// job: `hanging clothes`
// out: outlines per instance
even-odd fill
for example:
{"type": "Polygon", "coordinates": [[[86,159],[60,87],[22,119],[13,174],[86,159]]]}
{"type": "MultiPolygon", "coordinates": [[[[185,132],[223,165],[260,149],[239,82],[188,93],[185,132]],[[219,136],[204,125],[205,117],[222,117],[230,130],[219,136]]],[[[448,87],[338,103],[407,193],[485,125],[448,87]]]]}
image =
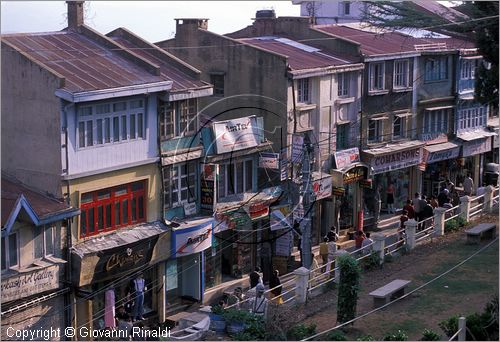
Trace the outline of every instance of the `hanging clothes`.
{"type": "Polygon", "coordinates": [[[115,328],[116,326],[115,315],[115,294],[114,289],[108,289],[105,293],[105,311],[104,315],[105,327],[108,328],[115,328]]]}

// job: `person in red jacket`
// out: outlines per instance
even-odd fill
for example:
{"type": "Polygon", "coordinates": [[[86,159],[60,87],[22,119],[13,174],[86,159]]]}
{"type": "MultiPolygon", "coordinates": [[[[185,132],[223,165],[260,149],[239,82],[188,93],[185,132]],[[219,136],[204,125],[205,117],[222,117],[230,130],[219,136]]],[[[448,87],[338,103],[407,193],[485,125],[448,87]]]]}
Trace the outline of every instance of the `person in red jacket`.
{"type": "Polygon", "coordinates": [[[409,219],[415,219],[415,212],[414,207],[411,200],[409,198],[406,202],[406,205],[402,208],[407,211],[407,215],[409,219]]]}
{"type": "Polygon", "coordinates": [[[362,245],[363,240],[366,238],[364,232],[360,230],[356,232],[356,233],[355,241],[356,249],[360,249],[362,245]]]}

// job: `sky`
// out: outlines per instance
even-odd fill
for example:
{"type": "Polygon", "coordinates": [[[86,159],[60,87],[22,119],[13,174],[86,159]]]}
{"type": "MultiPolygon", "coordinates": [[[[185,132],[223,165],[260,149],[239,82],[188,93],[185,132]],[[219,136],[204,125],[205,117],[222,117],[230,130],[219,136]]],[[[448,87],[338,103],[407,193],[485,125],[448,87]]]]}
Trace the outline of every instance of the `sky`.
{"type": "MultiPolygon", "coordinates": [[[[87,1],[85,6],[85,23],[100,32],[105,34],[119,27],[124,27],[152,43],[173,37],[175,33],[175,23],[174,18],[209,18],[208,29],[212,32],[223,34],[233,32],[251,24],[257,10],[264,9],[274,9],[277,16],[300,16],[300,6],[292,4],[291,0],[286,1],[87,1]]],[[[66,12],[67,8],[65,1],[1,1],[1,33],[36,32],[42,32],[59,31],[67,26],[66,12]]]]}

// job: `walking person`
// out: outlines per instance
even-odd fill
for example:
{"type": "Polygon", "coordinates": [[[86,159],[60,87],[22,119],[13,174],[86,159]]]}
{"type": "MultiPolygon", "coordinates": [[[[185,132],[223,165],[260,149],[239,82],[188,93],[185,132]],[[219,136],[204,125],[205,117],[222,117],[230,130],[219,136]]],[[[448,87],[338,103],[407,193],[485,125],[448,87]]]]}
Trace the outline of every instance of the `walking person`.
{"type": "Polygon", "coordinates": [[[336,239],[334,239],[328,241],[328,264],[326,268],[326,272],[329,272],[332,277],[334,276],[334,272],[333,271],[335,267],[335,261],[334,263],[335,255],[336,251],[337,253],[337,248],[336,239]]]}
{"type": "Polygon", "coordinates": [[[415,215],[415,220],[418,222],[420,219],[420,214],[421,210],[420,203],[421,205],[420,198],[421,200],[420,195],[417,191],[413,200],[413,204],[415,215]]]}
{"type": "MultiPolygon", "coordinates": [[[[431,204],[429,200],[424,207],[422,211],[422,220],[426,220],[434,216],[434,209],[431,204]]],[[[427,220],[429,221],[425,221],[420,228],[420,229],[425,230],[427,226],[432,224],[431,220],[427,220]]]]}
{"type": "Polygon", "coordinates": [[[407,211],[407,215],[409,219],[415,219],[415,209],[414,209],[412,201],[409,198],[406,202],[406,204],[403,208],[403,212],[405,210],[407,211]]]}
{"type": "Polygon", "coordinates": [[[256,287],[256,296],[250,299],[249,304],[250,308],[250,312],[251,312],[256,315],[263,316],[265,320],[267,318],[268,300],[264,295],[265,290],[264,285],[260,284],[259,283],[256,287]]]}
{"type": "Polygon", "coordinates": [[[281,295],[282,291],[281,281],[280,280],[279,276],[279,272],[278,270],[274,270],[272,275],[270,279],[269,286],[271,290],[270,292],[271,294],[271,299],[275,297],[275,302],[278,304],[283,304],[283,299],[281,295]]]}
{"type": "Polygon", "coordinates": [[[395,189],[392,183],[389,183],[389,184],[386,190],[386,201],[388,210],[388,214],[389,213],[395,214],[394,203],[394,195],[395,189]]]}
{"type": "Polygon", "coordinates": [[[262,277],[261,276],[260,271],[260,267],[256,267],[254,271],[253,271],[249,274],[250,288],[247,292],[247,296],[255,296],[256,294],[256,288],[259,284],[263,285],[262,277]]]}

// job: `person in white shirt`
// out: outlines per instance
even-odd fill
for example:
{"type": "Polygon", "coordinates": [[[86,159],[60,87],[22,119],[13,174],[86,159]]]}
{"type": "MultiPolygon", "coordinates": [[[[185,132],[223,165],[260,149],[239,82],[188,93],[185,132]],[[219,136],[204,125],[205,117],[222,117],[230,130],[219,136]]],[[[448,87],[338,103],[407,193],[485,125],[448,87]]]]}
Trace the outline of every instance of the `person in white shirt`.
{"type": "Polygon", "coordinates": [[[265,290],[264,285],[263,285],[259,283],[256,287],[256,297],[251,298],[249,302],[250,312],[251,312],[257,315],[262,316],[263,316],[265,320],[267,318],[268,300],[264,295],[265,290]]]}
{"type": "Polygon", "coordinates": [[[463,185],[465,195],[470,196],[472,195],[474,185],[470,172],[467,177],[465,179],[463,185]]]}

